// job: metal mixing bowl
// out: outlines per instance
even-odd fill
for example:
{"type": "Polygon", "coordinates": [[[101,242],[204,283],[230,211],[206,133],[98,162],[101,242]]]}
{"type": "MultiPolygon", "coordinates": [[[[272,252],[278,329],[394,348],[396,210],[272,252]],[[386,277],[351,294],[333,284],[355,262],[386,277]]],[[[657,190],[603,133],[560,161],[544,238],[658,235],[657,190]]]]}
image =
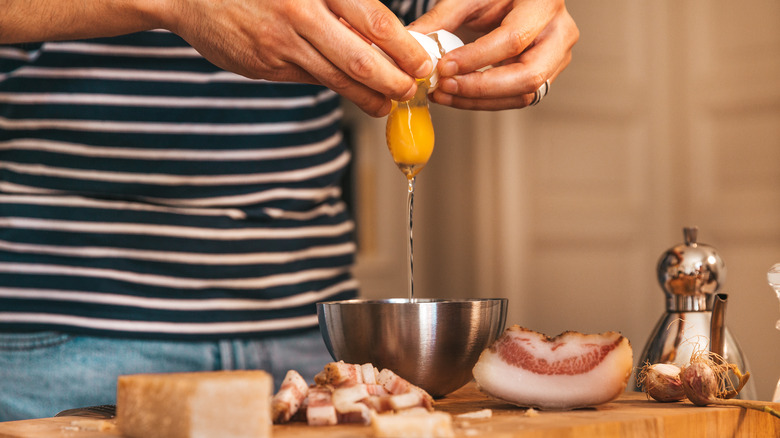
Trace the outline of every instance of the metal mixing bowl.
{"type": "Polygon", "coordinates": [[[334,359],[356,364],[371,363],[380,370],[386,367],[414,384],[423,388],[435,397],[441,397],[463,386],[472,379],[472,369],[483,350],[494,342],[504,329],[507,309],[507,299],[502,298],[453,300],[431,299],[348,300],[317,303],[317,309],[320,329],[326,345],[334,359]]]}

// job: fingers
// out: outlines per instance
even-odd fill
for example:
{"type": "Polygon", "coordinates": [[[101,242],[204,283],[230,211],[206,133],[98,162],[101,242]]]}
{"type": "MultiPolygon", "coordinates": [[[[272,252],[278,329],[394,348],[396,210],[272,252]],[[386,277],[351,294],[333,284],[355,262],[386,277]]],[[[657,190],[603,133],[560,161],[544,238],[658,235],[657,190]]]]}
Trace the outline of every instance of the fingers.
{"type": "MultiPolygon", "coordinates": [[[[534,45],[519,56],[514,56],[500,65],[482,72],[475,72],[441,79],[439,86],[443,92],[473,98],[477,97],[490,98],[531,93],[536,89],[557,70],[559,66],[570,52],[570,46],[553,32],[549,32],[538,40],[534,45]]],[[[550,25],[555,26],[554,22],[550,25]]]]}
{"type": "Polygon", "coordinates": [[[416,78],[425,78],[432,72],[433,64],[428,54],[416,39],[412,37],[395,15],[385,6],[381,2],[354,0],[332,0],[330,5],[333,11],[364,37],[382,49],[386,54],[390,56],[403,71],[416,78]]]}
{"type": "Polygon", "coordinates": [[[356,81],[348,76],[342,71],[332,64],[328,62],[323,62],[321,57],[313,55],[313,59],[309,66],[309,72],[318,82],[334,91],[353,102],[364,112],[374,117],[381,117],[389,114],[391,107],[391,100],[386,96],[356,81]]]}
{"type": "MultiPolygon", "coordinates": [[[[494,98],[487,98],[477,97],[475,98],[449,94],[439,90],[437,90],[430,96],[434,102],[444,105],[459,109],[495,111],[509,109],[522,108],[530,105],[534,98],[537,87],[530,92],[521,94],[494,98]]],[[[557,77],[568,65],[571,59],[571,54],[568,54],[557,70],[549,77],[550,83],[553,83],[557,77]]]]}
{"type": "Polygon", "coordinates": [[[471,2],[460,0],[451,1],[443,0],[439,0],[436,5],[408,26],[408,29],[425,34],[438,30],[443,29],[451,31],[457,29],[463,22],[471,11],[471,2]]]}
{"type": "Polygon", "coordinates": [[[489,65],[493,65],[520,54],[529,47],[553,16],[554,10],[538,7],[535,2],[524,2],[519,4],[507,14],[501,25],[491,32],[471,43],[442,56],[438,70],[443,77],[472,72],[489,65]]]}
{"type": "Polygon", "coordinates": [[[291,60],[286,62],[284,67],[276,67],[280,70],[284,70],[286,80],[292,76],[297,77],[298,81],[303,82],[320,84],[329,88],[355,103],[359,108],[371,116],[378,117],[385,116],[390,112],[391,102],[387,96],[355,80],[327,59],[323,57],[321,53],[308,42],[299,36],[289,48],[296,54],[291,60]],[[305,65],[305,69],[298,66],[305,65]]]}
{"type": "MultiPolygon", "coordinates": [[[[405,73],[385,58],[351,30],[342,24],[337,17],[328,11],[312,11],[315,13],[307,18],[308,25],[302,23],[299,28],[299,32],[319,53],[339,70],[354,80],[380,93],[399,100],[411,97],[416,89],[414,78],[405,73]]],[[[316,8],[316,3],[311,3],[310,8],[316,8]]]]}
{"type": "Polygon", "coordinates": [[[276,81],[318,83],[326,86],[345,96],[370,115],[379,116],[389,113],[390,99],[407,100],[413,96],[417,88],[414,78],[387,59],[360,35],[364,32],[374,35],[385,35],[381,30],[387,25],[391,30],[389,35],[398,35],[399,28],[404,38],[398,48],[392,49],[394,36],[386,36],[382,43],[407,69],[429,60],[426,53],[387,9],[375,0],[279,0],[273,1],[234,0],[226,2],[205,1],[183,14],[171,29],[187,41],[210,62],[224,69],[252,78],[276,81]],[[373,7],[376,12],[369,12],[369,6],[361,6],[370,17],[386,17],[359,20],[352,11],[360,1],[373,7]],[[410,44],[410,39],[413,45],[408,49],[413,55],[399,56],[410,44]],[[335,4],[337,10],[344,9],[343,15],[334,11],[329,3],[335,4]],[[389,13],[393,21],[385,19],[389,13]]]}
{"type": "Polygon", "coordinates": [[[479,109],[492,110],[525,107],[533,100],[534,93],[546,80],[555,78],[571,61],[571,49],[579,36],[579,32],[570,16],[565,11],[555,16],[538,36],[532,46],[519,55],[505,60],[498,66],[483,72],[474,72],[441,79],[439,86],[432,98],[438,103],[464,109],[479,109]]]}

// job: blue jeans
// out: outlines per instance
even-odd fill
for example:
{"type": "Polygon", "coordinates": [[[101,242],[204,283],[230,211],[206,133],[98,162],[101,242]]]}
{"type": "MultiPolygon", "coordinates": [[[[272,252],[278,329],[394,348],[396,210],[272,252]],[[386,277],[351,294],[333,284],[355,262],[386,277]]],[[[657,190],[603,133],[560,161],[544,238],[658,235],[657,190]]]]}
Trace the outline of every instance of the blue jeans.
{"type": "Polygon", "coordinates": [[[235,339],[201,342],[189,342],[119,339],[72,335],[54,332],[16,333],[0,333],[0,421],[50,417],[62,410],[75,407],[116,403],[116,377],[125,374],[156,372],[174,372],[249,369],[262,369],[272,373],[277,390],[288,369],[295,369],[311,383],[314,375],[332,360],[325,346],[319,331],[315,329],[301,334],[258,339],[235,339]]]}

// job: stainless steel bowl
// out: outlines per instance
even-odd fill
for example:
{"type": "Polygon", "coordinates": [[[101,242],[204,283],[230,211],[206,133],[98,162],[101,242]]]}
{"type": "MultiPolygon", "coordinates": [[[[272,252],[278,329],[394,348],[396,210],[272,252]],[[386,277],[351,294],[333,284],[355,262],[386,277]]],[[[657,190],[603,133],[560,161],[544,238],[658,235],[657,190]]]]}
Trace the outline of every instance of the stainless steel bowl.
{"type": "Polygon", "coordinates": [[[320,329],[326,345],[334,359],[356,364],[371,363],[379,369],[387,368],[427,391],[434,397],[441,397],[463,386],[472,379],[472,369],[483,350],[494,342],[504,329],[507,309],[507,298],[454,300],[428,299],[349,300],[317,303],[317,307],[320,329]]]}

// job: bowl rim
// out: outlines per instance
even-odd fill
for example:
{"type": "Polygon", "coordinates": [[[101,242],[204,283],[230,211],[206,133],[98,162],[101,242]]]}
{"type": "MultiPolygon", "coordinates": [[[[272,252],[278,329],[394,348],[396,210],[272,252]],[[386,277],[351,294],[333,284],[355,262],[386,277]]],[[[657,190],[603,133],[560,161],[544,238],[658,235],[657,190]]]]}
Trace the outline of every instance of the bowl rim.
{"type": "Polygon", "coordinates": [[[316,302],[317,306],[350,305],[364,304],[367,305],[405,305],[414,304],[418,305],[453,304],[482,303],[499,302],[504,303],[508,303],[508,298],[499,297],[493,298],[457,298],[453,299],[447,298],[413,298],[415,299],[403,298],[371,299],[355,299],[328,301],[316,302]]]}

